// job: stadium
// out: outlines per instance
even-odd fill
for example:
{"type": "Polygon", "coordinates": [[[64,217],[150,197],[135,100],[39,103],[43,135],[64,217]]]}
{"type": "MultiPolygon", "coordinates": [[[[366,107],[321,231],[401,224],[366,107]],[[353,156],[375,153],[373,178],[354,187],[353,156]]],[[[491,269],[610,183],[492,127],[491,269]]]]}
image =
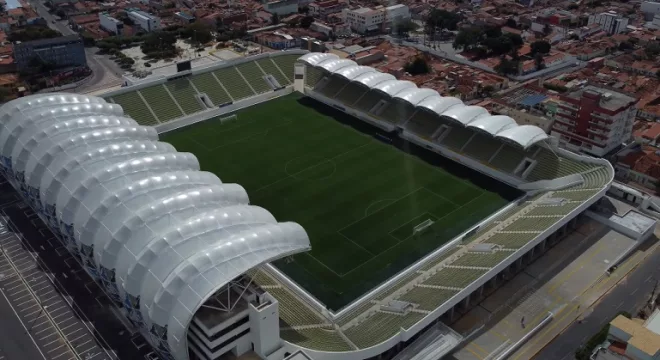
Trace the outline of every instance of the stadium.
{"type": "Polygon", "coordinates": [[[601,198],[611,185],[615,171],[607,161],[567,152],[536,126],[517,125],[515,120],[437,93],[332,54],[286,51],[249,57],[177,73],[173,76],[141,80],[101,97],[62,93],[34,95],[9,102],[0,108],[0,140],[3,174],[121,308],[134,327],[140,330],[164,359],[219,359],[253,352],[262,359],[279,360],[289,357],[327,359],[399,358],[414,343],[414,353],[439,359],[459,344],[464,336],[451,329],[451,323],[565,235],[585,210],[601,198]]]}

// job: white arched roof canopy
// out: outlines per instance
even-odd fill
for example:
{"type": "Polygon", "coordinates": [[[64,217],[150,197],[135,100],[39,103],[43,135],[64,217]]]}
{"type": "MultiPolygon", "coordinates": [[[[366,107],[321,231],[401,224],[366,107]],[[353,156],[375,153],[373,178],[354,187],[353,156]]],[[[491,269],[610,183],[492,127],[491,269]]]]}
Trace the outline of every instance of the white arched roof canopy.
{"type": "Polygon", "coordinates": [[[372,88],[383,82],[388,81],[397,80],[393,75],[379,72],[373,73],[367,73],[360,75],[353,79],[353,81],[363,85],[369,88],[372,88]]]}
{"type": "Polygon", "coordinates": [[[438,115],[442,115],[446,111],[452,108],[456,107],[464,107],[463,103],[460,99],[453,97],[442,97],[438,98],[432,97],[428,97],[416,105],[423,108],[424,108],[438,115]]]}
{"type": "MultiPolygon", "coordinates": [[[[249,206],[247,194],[239,184],[224,184],[213,174],[199,171],[199,163],[193,154],[176,152],[173,146],[157,141],[158,135],[152,127],[136,126],[134,120],[122,117],[117,106],[106,104],[104,100],[96,97],[66,94],[46,94],[19,99],[0,106],[0,132],[10,156],[25,160],[24,182],[42,198],[52,202],[52,221],[47,222],[55,232],[71,235],[65,224],[81,232],[75,236],[87,245],[78,249],[88,270],[104,269],[101,279],[106,289],[114,289],[116,295],[123,286],[137,285],[129,281],[118,283],[115,279],[113,265],[126,280],[128,269],[136,264],[135,254],[148,247],[152,251],[159,243],[150,241],[165,233],[171,236],[187,226],[196,234],[209,233],[226,235],[214,237],[207,247],[195,248],[201,238],[194,236],[183,237],[172,249],[190,251],[169,266],[173,271],[161,275],[156,285],[147,280],[153,312],[146,316],[158,316],[158,324],[166,323],[173,316],[161,316],[163,311],[176,311],[174,303],[167,303],[167,294],[183,294],[188,284],[179,284],[180,280],[193,282],[226,264],[232,268],[232,274],[222,270],[226,277],[216,276],[211,280],[214,287],[221,286],[258,264],[309,249],[309,240],[301,227],[292,223],[278,223],[270,213],[263,209],[249,206]],[[216,218],[215,223],[201,219],[200,214],[216,218]],[[188,271],[190,264],[200,265],[196,271],[188,271]],[[87,112],[75,112],[72,108],[85,108],[87,112]],[[79,106],[75,104],[101,104],[101,106],[79,106]],[[229,233],[228,228],[244,230],[229,233]],[[202,259],[197,251],[202,251],[206,257],[202,259]],[[95,245],[97,252],[89,251],[95,245]]],[[[168,357],[166,353],[187,354],[187,348],[169,348],[166,340],[163,356],[168,357]]],[[[138,303],[129,297],[127,307],[129,315],[138,303]]],[[[182,305],[189,309],[197,309],[201,304],[195,302],[182,305]]],[[[166,256],[173,253],[168,247],[157,253],[166,256]]],[[[11,181],[12,186],[22,189],[19,181],[11,181]]],[[[162,344],[153,338],[147,338],[156,346],[162,344]]],[[[146,267],[146,274],[159,272],[146,267]]],[[[181,329],[187,329],[188,324],[181,324],[181,329]]],[[[202,298],[212,294],[199,293],[202,298]]],[[[192,284],[193,289],[205,289],[192,284]]],[[[157,323],[148,317],[148,323],[157,323]]],[[[177,342],[173,346],[186,346],[177,342]]]]}
{"type": "Polygon", "coordinates": [[[439,99],[440,95],[434,90],[427,88],[415,88],[408,88],[396,94],[393,98],[402,100],[414,106],[416,106],[420,103],[427,99],[435,98],[439,99]]]}
{"type": "Polygon", "coordinates": [[[499,132],[496,137],[510,141],[515,143],[519,145],[524,148],[527,148],[537,143],[548,139],[548,135],[540,128],[536,126],[530,125],[522,125],[509,129],[499,132]]]}
{"type": "Polygon", "coordinates": [[[362,75],[372,73],[377,73],[376,69],[366,66],[353,66],[349,67],[343,68],[335,72],[335,74],[343,77],[349,80],[352,80],[362,75]]]}
{"type": "Polygon", "coordinates": [[[339,59],[339,56],[329,53],[309,53],[300,57],[298,60],[306,63],[313,66],[317,66],[320,63],[329,60],[339,59]]]}
{"type": "Polygon", "coordinates": [[[354,61],[345,59],[341,59],[337,60],[329,60],[321,62],[317,66],[331,73],[334,73],[340,70],[345,68],[357,66],[357,65],[354,61]]]}
{"type": "Polygon", "coordinates": [[[508,116],[500,115],[496,115],[494,116],[484,116],[477,119],[467,124],[467,126],[476,129],[480,130],[494,136],[501,131],[517,127],[515,120],[508,116]]]}
{"type": "Polygon", "coordinates": [[[27,110],[19,116],[14,117],[4,125],[4,129],[0,137],[0,144],[2,144],[2,156],[11,156],[16,139],[28,132],[43,130],[45,124],[49,124],[67,120],[89,116],[120,116],[124,113],[119,105],[103,103],[90,103],[88,104],[76,104],[59,107],[51,106],[44,108],[38,108],[34,110],[27,110]]]}
{"type": "Polygon", "coordinates": [[[175,285],[171,287],[164,286],[164,291],[158,295],[158,302],[159,310],[154,311],[154,317],[162,315],[161,308],[171,307],[170,315],[167,319],[167,341],[175,358],[186,358],[188,350],[186,331],[196,311],[217,291],[229,281],[255,266],[309,249],[309,240],[304,230],[300,225],[293,223],[280,223],[267,225],[242,234],[238,234],[206,252],[200,253],[183,264],[172,275],[172,279],[166,283],[175,285]]]}
{"type": "Polygon", "coordinates": [[[409,81],[391,80],[389,81],[385,81],[378,84],[372,87],[372,89],[381,91],[390,96],[393,97],[404,90],[409,89],[416,88],[415,84],[409,81]]]}
{"type": "Polygon", "coordinates": [[[121,126],[133,126],[137,125],[134,120],[128,118],[113,116],[88,116],[86,117],[56,122],[43,127],[40,131],[34,131],[30,133],[24,133],[25,137],[17,139],[11,155],[13,170],[16,172],[22,172],[25,168],[31,152],[46,138],[51,138],[60,134],[65,133],[74,134],[88,131],[94,129],[121,126]]]}
{"type": "Polygon", "coordinates": [[[477,106],[464,106],[460,107],[456,106],[449,109],[441,114],[443,116],[454,120],[464,125],[466,125],[479,118],[485,116],[489,116],[488,112],[485,108],[477,106]]]}

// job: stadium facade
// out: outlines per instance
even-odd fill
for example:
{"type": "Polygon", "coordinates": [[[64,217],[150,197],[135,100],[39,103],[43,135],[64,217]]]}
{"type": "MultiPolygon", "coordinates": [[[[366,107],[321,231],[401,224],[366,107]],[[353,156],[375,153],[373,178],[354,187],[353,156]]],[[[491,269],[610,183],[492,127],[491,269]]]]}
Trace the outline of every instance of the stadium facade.
{"type": "Polygon", "coordinates": [[[7,103],[0,110],[0,146],[3,173],[95,279],[99,281],[132,322],[164,357],[178,359],[216,359],[229,352],[239,355],[252,350],[264,359],[279,360],[299,350],[316,359],[365,359],[381,355],[391,356],[430,332],[437,339],[428,343],[431,352],[415,349],[429,358],[440,358],[462,339],[442,322],[455,319],[527,263],[563,236],[582,213],[605,194],[615,175],[609,162],[558,149],[556,141],[534,126],[519,126],[508,116],[492,115],[482,107],[464,105],[459,99],[448,97],[334,55],[297,51],[263,55],[147,81],[107,94],[103,98],[69,94],[34,95],[7,103]],[[248,195],[240,185],[222,183],[215,175],[200,171],[195,155],[177,152],[171,145],[158,141],[158,133],[221,115],[295,90],[382,129],[392,136],[396,135],[523,191],[527,195],[488,218],[335,313],[268,262],[310,249],[306,231],[296,223],[278,223],[267,210],[249,205],[248,195]]]}

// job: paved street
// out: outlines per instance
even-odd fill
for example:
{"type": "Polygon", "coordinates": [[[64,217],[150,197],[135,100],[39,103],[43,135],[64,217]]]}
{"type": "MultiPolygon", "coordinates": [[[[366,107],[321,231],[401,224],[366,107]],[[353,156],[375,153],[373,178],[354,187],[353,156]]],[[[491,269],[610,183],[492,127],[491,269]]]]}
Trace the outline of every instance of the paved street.
{"type": "Polygon", "coordinates": [[[634,315],[634,311],[646,302],[656,282],[656,279],[660,279],[660,251],[654,251],[647,259],[622,282],[620,283],[595,306],[592,311],[586,315],[581,323],[574,323],[565,331],[538,354],[536,359],[550,360],[565,359],[573,359],[573,355],[580,345],[597,332],[600,328],[620,311],[626,311],[634,315]]]}

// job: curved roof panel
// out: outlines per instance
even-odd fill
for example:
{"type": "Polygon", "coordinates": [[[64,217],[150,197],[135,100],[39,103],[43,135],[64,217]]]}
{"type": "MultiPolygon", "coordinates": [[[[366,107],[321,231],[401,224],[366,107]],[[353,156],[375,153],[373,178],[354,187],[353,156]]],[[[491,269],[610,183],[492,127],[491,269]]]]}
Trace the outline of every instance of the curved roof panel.
{"type": "MultiPolygon", "coordinates": [[[[45,218],[52,229],[70,241],[79,241],[80,247],[70,249],[81,254],[85,268],[113,294],[116,300],[125,299],[121,295],[145,292],[145,301],[154,311],[144,311],[147,324],[165,324],[174,317],[177,302],[169,302],[190,287],[202,291],[206,289],[193,282],[215,270],[222,270],[224,275],[211,277],[212,289],[217,289],[249,269],[264,262],[309,249],[310,243],[304,230],[295,223],[280,223],[265,209],[247,205],[249,200],[244,189],[238,184],[224,184],[213,174],[199,171],[199,164],[195,155],[177,152],[171,145],[157,141],[158,135],[153,128],[136,125],[134,120],[124,117],[120,107],[93,96],[62,94],[39,94],[15,100],[0,107],[1,156],[13,159],[16,179],[12,184],[22,189],[24,183],[30,190],[22,192],[45,218]],[[130,281],[129,269],[139,265],[145,275],[139,282],[130,281]],[[136,254],[157,254],[152,263],[136,254]],[[221,266],[230,266],[232,271],[227,271],[221,266]],[[138,289],[130,293],[125,289],[138,289]]],[[[325,63],[330,70],[348,62],[334,62],[333,56],[309,56],[312,62],[325,63]]],[[[186,340],[172,343],[171,353],[187,358],[186,340]]],[[[202,305],[196,300],[183,306],[188,309],[195,309],[202,305]]],[[[197,292],[204,300],[214,294],[197,292]]],[[[366,69],[357,69],[353,76],[357,76],[366,69]]]]}
{"type": "Polygon", "coordinates": [[[390,96],[394,96],[406,89],[417,88],[415,84],[409,81],[389,80],[390,81],[385,81],[378,84],[372,87],[372,89],[382,91],[390,96]]]}
{"type": "Polygon", "coordinates": [[[377,85],[386,81],[397,80],[393,75],[379,72],[372,73],[367,73],[360,75],[352,80],[370,88],[372,88],[377,85]]]}
{"type": "Polygon", "coordinates": [[[512,128],[499,132],[496,136],[503,139],[506,139],[515,143],[516,143],[524,148],[528,148],[538,142],[548,139],[548,135],[540,128],[536,126],[528,125],[523,125],[512,128]]]}
{"type": "Polygon", "coordinates": [[[467,124],[468,127],[474,128],[488,133],[492,135],[495,135],[501,131],[517,127],[515,120],[508,116],[500,115],[494,116],[483,116],[467,124]]]}
{"type": "Polygon", "coordinates": [[[329,60],[321,62],[317,66],[331,73],[334,73],[340,70],[345,68],[357,66],[357,63],[351,60],[343,59],[336,60],[329,60]]]}
{"type": "Polygon", "coordinates": [[[437,98],[433,97],[429,97],[417,104],[417,106],[425,108],[439,115],[440,115],[451,108],[458,107],[464,107],[463,103],[460,99],[453,97],[443,97],[437,98]]]}
{"type": "Polygon", "coordinates": [[[309,53],[300,57],[298,60],[306,63],[313,66],[317,66],[318,64],[327,60],[332,60],[339,59],[339,56],[329,53],[309,53]]]}
{"type": "Polygon", "coordinates": [[[261,226],[252,231],[246,231],[217,242],[214,246],[189,258],[168,277],[157,295],[150,316],[155,324],[162,325],[158,323],[169,308],[169,316],[165,319],[168,331],[166,337],[175,357],[183,359],[186,355],[186,327],[203,303],[230,280],[250,269],[261,264],[272,261],[283,256],[309,250],[309,240],[303,228],[295,223],[280,223],[261,226]]]}
{"type": "Polygon", "coordinates": [[[349,67],[343,68],[335,72],[336,75],[339,75],[349,80],[352,80],[362,75],[372,73],[377,73],[375,69],[367,66],[353,66],[349,67]]]}
{"type": "Polygon", "coordinates": [[[480,117],[489,116],[488,111],[482,107],[476,106],[464,106],[460,107],[452,107],[448,110],[440,114],[445,117],[449,118],[461,123],[461,124],[466,125],[480,117]]]}
{"type": "Polygon", "coordinates": [[[440,95],[434,90],[426,88],[418,88],[408,88],[400,92],[393,96],[396,99],[400,99],[409,103],[414,106],[427,99],[440,98],[440,95]]]}

